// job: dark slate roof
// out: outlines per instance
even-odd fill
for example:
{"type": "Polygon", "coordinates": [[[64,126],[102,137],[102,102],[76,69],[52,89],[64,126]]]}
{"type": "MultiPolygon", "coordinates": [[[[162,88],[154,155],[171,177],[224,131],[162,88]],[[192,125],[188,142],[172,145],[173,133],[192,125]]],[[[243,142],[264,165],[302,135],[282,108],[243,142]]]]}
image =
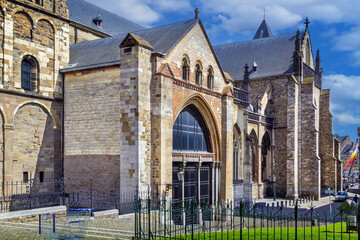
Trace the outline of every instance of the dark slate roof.
{"type": "Polygon", "coordinates": [[[244,73],[244,67],[246,63],[251,67],[255,61],[258,67],[257,71],[250,74],[250,79],[274,76],[285,75],[293,72],[293,54],[295,47],[296,34],[285,35],[258,39],[241,42],[232,43],[214,46],[214,50],[222,68],[224,71],[229,73],[234,80],[242,80],[244,73]]]}
{"type": "MultiPolygon", "coordinates": [[[[120,50],[119,46],[127,35],[127,33],[105,38],[81,43],[70,45],[70,62],[68,66],[61,71],[65,72],[109,65],[120,64],[120,50]]],[[[179,40],[197,23],[198,19],[192,19],[184,21],[147,29],[130,32],[133,34],[147,41],[154,48],[153,52],[163,54],[161,55],[166,55],[179,40]]]]}
{"type": "Polygon", "coordinates": [[[81,24],[101,32],[111,35],[115,35],[128,32],[137,30],[144,29],[144,27],[130,21],[117,15],[103,9],[90,3],[83,0],[68,0],[69,16],[70,20],[81,24]],[[102,26],[100,27],[96,26],[91,19],[98,17],[99,13],[102,20],[102,26]]]}
{"type": "Polygon", "coordinates": [[[268,25],[265,20],[265,18],[260,25],[258,29],[253,38],[254,39],[258,39],[262,38],[273,37],[273,35],[268,25]]]}

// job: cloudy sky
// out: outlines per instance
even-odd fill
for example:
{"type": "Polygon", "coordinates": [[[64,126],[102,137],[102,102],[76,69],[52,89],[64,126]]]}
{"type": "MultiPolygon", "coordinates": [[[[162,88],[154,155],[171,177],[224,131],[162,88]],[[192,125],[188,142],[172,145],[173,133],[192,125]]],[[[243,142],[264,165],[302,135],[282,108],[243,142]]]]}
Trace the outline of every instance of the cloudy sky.
{"type": "MultiPolygon", "coordinates": [[[[101,7],[142,25],[152,27],[188,19],[194,17],[194,9],[199,7],[200,17],[213,45],[229,42],[247,40],[251,39],[263,19],[265,9],[266,19],[274,35],[293,33],[298,29],[303,30],[305,17],[309,17],[311,22],[309,26],[313,50],[320,49],[323,71],[323,88],[331,88],[331,106],[334,119],[334,133],[341,135],[349,135],[354,142],[357,137],[357,127],[360,127],[360,2],[356,0],[273,0],[255,0],[251,1],[245,0],[101,0],[101,7]]],[[[96,5],[100,4],[98,0],[86,0],[96,5]]]]}

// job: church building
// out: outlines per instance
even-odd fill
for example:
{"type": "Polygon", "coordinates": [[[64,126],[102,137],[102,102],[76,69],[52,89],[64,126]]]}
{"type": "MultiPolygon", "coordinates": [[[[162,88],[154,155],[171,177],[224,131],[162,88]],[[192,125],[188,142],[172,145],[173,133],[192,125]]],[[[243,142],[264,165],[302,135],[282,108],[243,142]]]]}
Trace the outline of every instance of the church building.
{"type": "MultiPolygon", "coordinates": [[[[170,197],[175,201],[194,199],[212,204],[220,200],[245,199],[249,201],[276,194],[291,199],[306,196],[320,197],[326,188],[341,189],[341,163],[339,159],[339,143],[332,134],[332,116],[330,112],[330,90],[322,90],[322,73],[319,50],[314,61],[307,19],[305,31],[275,37],[264,19],[253,39],[249,41],[212,46],[197,11],[194,18],[148,29],[82,0],[2,0],[0,15],[1,54],[0,69],[1,78],[0,87],[0,185],[4,195],[6,182],[53,181],[63,179],[67,192],[92,187],[98,192],[104,191],[104,186],[115,186],[117,192],[151,191],[170,197]]],[[[49,192],[54,189],[42,189],[49,192]]]]}

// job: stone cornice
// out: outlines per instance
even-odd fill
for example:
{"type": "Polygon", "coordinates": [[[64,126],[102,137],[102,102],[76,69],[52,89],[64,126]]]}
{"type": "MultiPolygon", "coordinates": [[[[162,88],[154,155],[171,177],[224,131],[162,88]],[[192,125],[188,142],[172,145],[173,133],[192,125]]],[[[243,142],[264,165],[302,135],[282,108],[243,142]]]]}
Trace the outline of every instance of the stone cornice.
{"type": "Polygon", "coordinates": [[[219,98],[222,98],[222,94],[218,93],[202,87],[198,86],[195,85],[190,83],[183,80],[180,80],[173,78],[173,84],[179,86],[192,90],[209,95],[219,98]]]}

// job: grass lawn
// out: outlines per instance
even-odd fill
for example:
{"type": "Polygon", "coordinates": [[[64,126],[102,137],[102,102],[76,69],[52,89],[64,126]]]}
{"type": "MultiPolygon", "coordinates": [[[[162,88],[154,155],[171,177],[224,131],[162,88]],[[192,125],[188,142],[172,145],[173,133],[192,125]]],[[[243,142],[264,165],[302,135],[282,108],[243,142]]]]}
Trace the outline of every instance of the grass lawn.
{"type": "MultiPolygon", "coordinates": [[[[298,227],[297,232],[297,239],[303,239],[307,240],[318,239],[330,239],[328,240],[335,239],[343,240],[352,239],[358,239],[358,233],[354,231],[346,232],[346,223],[343,223],[341,229],[341,223],[338,223],[319,227],[306,227],[304,230],[304,227],[298,227]]],[[[242,229],[242,239],[250,239],[254,240],[267,239],[295,239],[295,228],[264,228],[260,229],[242,229]]],[[[194,234],[193,239],[208,239],[217,240],[236,239],[240,239],[240,230],[233,231],[229,231],[206,233],[194,234]]],[[[173,239],[192,239],[191,234],[187,234],[189,235],[173,237],[173,239]]]]}

